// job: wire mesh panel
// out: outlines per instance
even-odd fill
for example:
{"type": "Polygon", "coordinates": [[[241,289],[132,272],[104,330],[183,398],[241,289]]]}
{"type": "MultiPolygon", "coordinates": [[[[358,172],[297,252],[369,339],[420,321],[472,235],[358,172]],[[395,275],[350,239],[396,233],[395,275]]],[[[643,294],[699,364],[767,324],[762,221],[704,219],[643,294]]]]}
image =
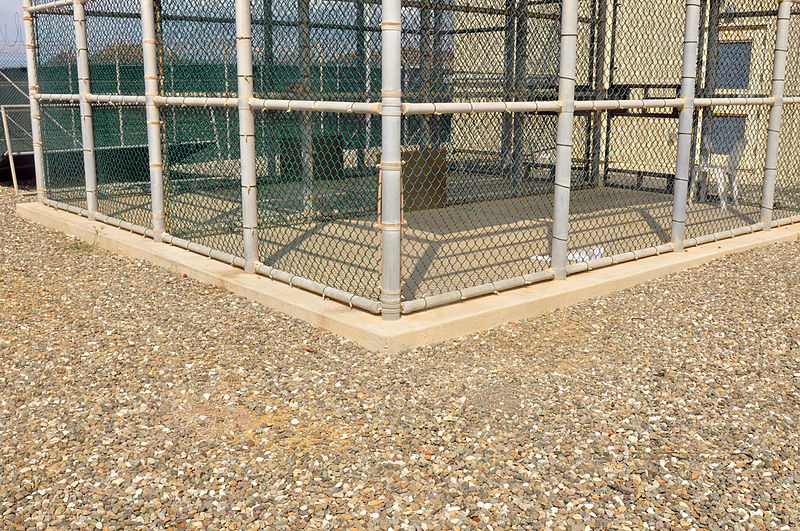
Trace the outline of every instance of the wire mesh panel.
{"type": "MultiPolygon", "coordinates": [[[[800,144],[800,104],[784,104],[781,131],[773,219],[779,219],[800,214],[800,152],[797,148],[800,144]]],[[[794,8],[790,24],[785,91],[785,97],[800,97],[800,10],[794,8]]]]}
{"type": "MultiPolygon", "coordinates": [[[[402,297],[411,300],[538,271],[548,266],[533,258],[547,254],[555,143],[555,116],[526,113],[414,114],[403,118],[403,197],[405,223],[402,270],[402,297]]],[[[407,102],[522,101],[552,100],[557,98],[560,20],[560,4],[488,0],[478,3],[425,1],[403,9],[403,95],[407,102]]]]}
{"type": "Polygon", "coordinates": [[[87,28],[87,38],[92,92],[96,94],[144,94],[141,23],[139,16],[140,1],[136,0],[93,0],[86,4],[87,28]]]}
{"type": "MultiPolygon", "coordinates": [[[[644,108],[640,109],[582,112],[576,117],[573,141],[573,188],[570,195],[570,230],[568,262],[581,262],[669,242],[678,127],[677,112],[671,108],[644,108]]],[[[658,4],[658,16],[652,16],[653,3],[643,1],[617,2],[595,2],[590,11],[596,21],[594,34],[590,36],[592,45],[585,68],[584,83],[576,88],[577,98],[624,100],[677,98],[680,92],[685,4],[684,0],[670,0],[658,4]]]]}
{"type": "MultiPolygon", "coordinates": [[[[3,130],[4,135],[7,134],[10,142],[12,153],[32,153],[32,147],[31,124],[30,109],[27,105],[22,107],[8,107],[5,109],[6,117],[7,130],[3,130]]],[[[3,151],[6,151],[6,146],[3,142],[3,151]]]]}
{"type": "Polygon", "coordinates": [[[14,67],[12,68],[4,68],[0,69],[0,105],[26,105],[29,103],[28,94],[27,69],[23,67],[14,67]]]}
{"type": "Polygon", "coordinates": [[[40,108],[43,151],[43,169],[48,197],[53,200],[84,208],[86,207],[86,197],[83,156],[80,127],[80,111],[77,104],[43,103],[40,108]]]}
{"type": "MultiPolygon", "coordinates": [[[[256,111],[258,203],[260,258],[263,263],[361,296],[377,298],[379,285],[379,233],[376,229],[378,194],[378,164],[380,143],[380,117],[349,113],[256,111]]],[[[254,70],[256,94],[265,98],[346,101],[380,101],[380,6],[361,2],[319,1],[264,1],[253,2],[254,70]]]]}
{"type": "Polygon", "coordinates": [[[165,166],[165,198],[168,232],[175,236],[238,256],[243,255],[239,145],[238,141],[229,142],[226,132],[228,126],[238,133],[238,116],[236,112],[228,113],[222,108],[184,107],[167,106],[162,110],[165,166]]]}
{"type": "MultiPolygon", "coordinates": [[[[769,107],[765,105],[737,106],[714,105],[700,110],[695,121],[694,163],[690,184],[686,237],[700,236],[752,224],[758,221],[762,193],[769,107]]],[[[749,97],[770,96],[777,15],[777,3],[768,6],[757,0],[739,0],[725,4],[711,2],[705,7],[701,21],[701,50],[697,92],[700,97],[749,97]]]]}
{"type": "Polygon", "coordinates": [[[268,99],[291,99],[349,101],[380,101],[380,60],[381,37],[380,32],[381,5],[364,1],[320,0],[253,0],[251,4],[253,32],[254,89],[256,96],[268,99]]]}
{"type": "Polygon", "coordinates": [[[77,72],[77,65],[74,22],[71,8],[61,8],[42,12],[37,12],[34,17],[36,36],[36,63],[39,87],[39,93],[68,94],[74,94],[78,93],[77,72]]]}
{"type": "Polygon", "coordinates": [[[181,0],[161,0],[161,8],[157,15],[159,20],[157,29],[161,34],[163,43],[160,55],[162,86],[166,95],[183,94],[201,94],[215,96],[234,96],[237,90],[236,51],[234,4],[233,0],[201,0],[189,2],[181,0]]]}
{"type": "Polygon", "coordinates": [[[149,168],[145,112],[144,108],[139,106],[95,105],[93,109],[93,119],[96,151],[95,151],[98,185],[98,210],[107,215],[145,227],[150,227],[152,223],[149,168]]]}

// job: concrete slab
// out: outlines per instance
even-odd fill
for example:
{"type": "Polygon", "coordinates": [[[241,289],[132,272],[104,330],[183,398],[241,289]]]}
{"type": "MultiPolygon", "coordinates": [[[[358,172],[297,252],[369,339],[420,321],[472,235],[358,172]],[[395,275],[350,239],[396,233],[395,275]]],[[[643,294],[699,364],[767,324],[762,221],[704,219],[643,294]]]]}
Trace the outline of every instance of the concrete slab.
{"type": "Polygon", "coordinates": [[[250,299],[352,340],[370,350],[391,353],[470,334],[505,323],[532,317],[588,299],[607,295],[665,275],[700,265],[726,255],[783,241],[800,239],[800,224],[782,227],[692,248],[680,253],[671,253],[570,276],[566,281],[551,281],[405,316],[400,321],[384,322],[381,318],[264,277],[245,273],[236,268],[180,248],[160,243],[126,231],[36,203],[25,203],[17,206],[17,215],[108,250],[149,262],[250,299]]]}

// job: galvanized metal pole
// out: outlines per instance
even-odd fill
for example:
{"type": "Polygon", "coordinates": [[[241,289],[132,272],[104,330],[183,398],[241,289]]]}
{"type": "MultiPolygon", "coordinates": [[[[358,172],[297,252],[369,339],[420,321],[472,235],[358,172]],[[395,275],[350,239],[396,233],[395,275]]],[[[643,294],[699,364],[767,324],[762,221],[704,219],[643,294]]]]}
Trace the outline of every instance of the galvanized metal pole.
{"type": "Polygon", "coordinates": [[[97,181],[94,134],[91,104],[88,100],[88,96],[91,92],[90,76],[87,40],[86,19],[83,0],[73,0],[73,12],[75,31],[78,85],[80,100],[81,129],[83,149],[83,156],[88,217],[92,221],[97,211],[97,181]]]}
{"type": "Polygon", "coordinates": [[[253,93],[252,38],[250,0],[236,0],[237,65],[238,89],[238,105],[240,136],[240,150],[244,255],[246,272],[254,272],[259,259],[258,238],[258,220],[255,131],[254,115],[251,105],[253,93]]]}
{"type": "Polygon", "coordinates": [[[158,40],[156,34],[156,21],[155,17],[157,0],[141,0],[141,18],[143,42],[144,87],[146,99],[146,111],[152,214],[154,240],[160,242],[166,229],[166,219],[164,194],[163,155],[160,113],[154,99],[160,95],[160,83],[157,53],[158,40]]]}
{"type": "MultiPolygon", "coordinates": [[[[595,6],[597,19],[595,30],[596,34],[594,60],[594,70],[592,74],[593,90],[593,97],[599,100],[604,100],[608,97],[606,83],[606,49],[608,26],[607,22],[608,14],[608,4],[606,0],[598,0],[595,6]]],[[[591,117],[591,131],[589,143],[591,160],[591,171],[590,178],[596,187],[604,183],[600,175],[601,161],[601,147],[603,131],[603,118],[605,113],[596,110],[591,117]]]]}
{"type": "Polygon", "coordinates": [[[556,279],[566,279],[566,261],[569,227],[569,203],[570,199],[574,102],[578,20],[578,0],[564,0],[562,4],[561,37],[559,77],[559,98],[562,108],[558,116],[556,148],[555,180],[553,210],[553,224],[551,250],[551,263],[556,279]]]}
{"type": "Polygon", "coordinates": [[[31,6],[31,0],[22,0],[27,70],[27,74],[31,120],[31,131],[37,194],[37,198],[40,202],[45,199],[46,192],[45,187],[40,114],[39,100],[37,98],[39,91],[36,63],[36,49],[32,14],[28,11],[31,6]]]}
{"type": "Polygon", "coordinates": [[[779,5],[774,58],[772,89],[772,96],[775,101],[770,110],[767,141],[763,188],[760,217],[760,221],[764,230],[770,230],[773,217],[773,212],[780,136],[787,58],[792,0],[783,0],[779,5]]]}
{"type": "MultiPolygon", "coordinates": [[[[317,117],[309,112],[301,112],[300,144],[301,170],[303,205],[303,215],[310,218],[313,214],[314,204],[314,188],[313,184],[314,174],[314,148],[313,129],[317,117]]],[[[316,99],[315,91],[312,91],[311,74],[311,46],[310,35],[311,31],[310,8],[310,0],[298,0],[299,47],[300,67],[300,74],[302,86],[302,92],[310,99],[316,99]]]]}
{"type": "MultiPolygon", "coordinates": [[[[515,0],[505,0],[504,50],[503,67],[504,101],[511,101],[514,97],[514,74],[515,34],[517,18],[516,13],[515,0]]],[[[502,120],[502,136],[500,140],[502,153],[503,178],[509,178],[512,172],[513,122],[513,117],[511,113],[503,113],[502,120]]]]}
{"type": "MultiPolygon", "coordinates": [[[[528,84],[527,75],[528,49],[529,45],[528,38],[528,2],[524,0],[519,0],[515,9],[516,19],[515,50],[514,85],[514,101],[523,101],[529,97],[526,93],[528,84]]],[[[513,194],[518,194],[523,181],[522,166],[525,158],[524,127],[524,113],[514,113],[513,118],[512,178],[513,194]]]]}
{"type": "Polygon", "coordinates": [[[382,20],[381,24],[382,46],[382,104],[381,109],[382,131],[381,178],[381,289],[382,317],[386,320],[400,319],[401,305],[402,190],[401,108],[402,104],[401,65],[401,0],[382,0],[382,20]]]}
{"type": "Polygon", "coordinates": [[[681,93],[681,97],[685,102],[679,116],[676,170],[673,193],[672,241],[675,252],[683,251],[684,245],[685,228],[687,216],[687,195],[692,163],[692,150],[695,89],[697,70],[697,62],[699,31],[700,0],[687,0],[686,6],[681,93]]]}

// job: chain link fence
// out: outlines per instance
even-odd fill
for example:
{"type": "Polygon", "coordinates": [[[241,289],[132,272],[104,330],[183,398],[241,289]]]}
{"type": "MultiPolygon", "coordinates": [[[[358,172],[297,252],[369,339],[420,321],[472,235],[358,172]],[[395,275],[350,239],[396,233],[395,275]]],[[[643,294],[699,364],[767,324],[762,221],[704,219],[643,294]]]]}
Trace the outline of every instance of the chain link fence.
{"type": "Polygon", "coordinates": [[[653,2],[609,0],[410,0],[406,1],[290,0],[104,0],[37,2],[28,8],[34,40],[39,116],[31,124],[42,132],[42,183],[48,199],[187,247],[391,318],[410,312],[739,233],[770,228],[800,215],[800,159],[795,148],[800,112],[800,4],[754,0],[664,0],[654,10],[653,2]],[[788,48],[784,99],[773,77],[783,76],[781,51],[788,48]]]}

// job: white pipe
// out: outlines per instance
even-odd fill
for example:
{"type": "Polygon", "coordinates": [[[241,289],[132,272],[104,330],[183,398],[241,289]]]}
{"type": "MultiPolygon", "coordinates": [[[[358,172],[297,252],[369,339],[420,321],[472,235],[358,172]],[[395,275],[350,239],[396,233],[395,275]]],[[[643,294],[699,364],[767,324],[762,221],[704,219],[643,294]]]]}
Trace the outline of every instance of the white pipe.
{"type": "MultiPolygon", "coordinates": [[[[303,211],[306,217],[313,217],[314,203],[314,156],[313,133],[314,117],[308,112],[301,113],[300,146],[303,211]]],[[[311,80],[310,33],[311,29],[310,16],[310,0],[297,0],[299,44],[300,81],[304,91],[310,91],[312,85],[311,80]]],[[[322,70],[320,65],[320,75],[322,70]]]]}
{"type": "Polygon", "coordinates": [[[46,196],[41,132],[40,109],[39,101],[37,97],[39,90],[36,63],[36,50],[33,21],[33,17],[30,11],[31,7],[31,0],[22,0],[26,55],[27,75],[31,121],[32,146],[34,155],[34,162],[37,197],[39,201],[43,201],[46,196]]]}
{"type": "Polygon", "coordinates": [[[774,105],[775,101],[774,97],[715,97],[711,98],[695,98],[695,107],[728,106],[749,106],[770,105],[774,105]]]}
{"type": "Polygon", "coordinates": [[[212,97],[184,96],[159,96],[154,98],[154,103],[159,106],[204,107],[218,107],[237,108],[241,105],[239,98],[212,97]]]}
{"type": "Polygon", "coordinates": [[[61,8],[74,6],[75,3],[83,3],[89,0],[56,0],[35,5],[30,5],[30,3],[23,0],[23,4],[28,3],[27,11],[32,13],[36,12],[52,10],[61,8]]]}
{"type": "Polygon", "coordinates": [[[763,188],[760,216],[760,220],[766,230],[770,230],[773,213],[775,189],[777,173],[783,98],[784,93],[792,0],[783,0],[779,5],[774,58],[772,89],[771,97],[776,101],[770,110],[767,138],[763,188]]]}
{"type": "Polygon", "coordinates": [[[151,194],[152,221],[155,241],[160,242],[166,230],[166,215],[164,193],[163,160],[163,152],[161,128],[161,116],[155,101],[160,92],[160,85],[157,50],[158,42],[156,28],[156,0],[141,0],[141,12],[144,80],[147,128],[149,170],[151,194]]]}
{"type": "Polygon", "coordinates": [[[79,103],[81,98],[79,94],[36,94],[35,99],[39,101],[67,102],[79,103]]]}
{"type": "Polygon", "coordinates": [[[252,36],[250,0],[236,0],[237,66],[239,109],[241,179],[242,193],[243,238],[245,266],[245,272],[254,273],[259,260],[258,235],[258,218],[255,131],[254,115],[249,103],[253,96],[252,36]]]}
{"type": "Polygon", "coordinates": [[[89,219],[93,219],[97,209],[97,180],[94,135],[91,104],[88,100],[88,96],[91,92],[90,73],[89,67],[85,12],[82,0],[73,0],[73,12],[75,32],[78,78],[78,86],[80,97],[81,126],[83,155],[87,202],[87,209],[89,213],[89,219]]]}
{"type": "Polygon", "coordinates": [[[398,320],[401,314],[402,192],[402,146],[401,129],[402,107],[401,62],[401,0],[383,0],[381,28],[382,42],[382,105],[381,109],[382,137],[380,193],[381,201],[380,209],[381,251],[381,290],[382,316],[384,320],[398,320]]]}
{"type": "Polygon", "coordinates": [[[685,104],[685,100],[681,98],[667,99],[646,99],[624,100],[605,100],[575,101],[575,111],[592,111],[615,110],[649,109],[668,108],[683,108],[685,104]]]}
{"type": "Polygon", "coordinates": [[[699,21],[700,5],[699,0],[687,0],[685,18],[685,33],[684,37],[681,97],[686,103],[681,110],[679,118],[676,169],[673,194],[672,243],[676,252],[683,250],[687,212],[687,199],[689,180],[691,173],[695,85],[696,81],[699,31],[699,21]]]}
{"type": "Polygon", "coordinates": [[[88,94],[86,98],[88,102],[95,103],[119,104],[142,105],[147,105],[147,96],[130,95],[88,94]]]}
{"type": "Polygon", "coordinates": [[[380,103],[374,103],[324,101],[265,99],[253,98],[250,102],[253,109],[267,110],[317,112],[349,113],[358,114],[380,114],[380,103]]]}
{"type": "Polygon", "coordinates": [[[445,305],[473,298],[497,293],[553,279],[555,274],[549,270],[498,281],[492,282],[455,291],[408,301],[402,302],[402,311],[404,315],[445,305]]]}
{"type": "Polygon", "coordinates": [[[559,99],[563,106],[558,118],[556,148],[555,181],[553,207],[553,219],[551,263],[557,280],[566,279],[566,269],[569,228],[569,209],[571,178],[573,122],[575,105],[574,96],[577,49],[578,15],[578,0],[563,0],[562,5],[562,16],[559,79],[559,99]]]}

